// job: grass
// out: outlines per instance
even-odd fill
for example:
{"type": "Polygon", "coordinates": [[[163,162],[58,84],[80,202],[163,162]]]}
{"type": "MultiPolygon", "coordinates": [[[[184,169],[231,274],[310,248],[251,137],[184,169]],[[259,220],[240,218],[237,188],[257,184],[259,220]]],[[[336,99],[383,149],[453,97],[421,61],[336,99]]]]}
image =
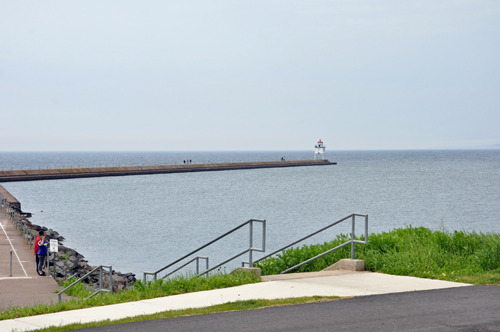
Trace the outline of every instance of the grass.
{"type": "Polygon", "coordinates": [[[399,275],[409,275],[419,277],[466,282],[477,284],[500,284],[500,234],[488,234],[459,231],[450,232],[434,231],[422,227],[418,228],[407,227],[403,229],[397,229],[391,232],[378,234],[369,238],[369,244],[364,253],[366,264],[370,270],[399,275]]]}
{"type": "MultiPolygon", "coordinates": [[[[500,234],[457,231],[452,232],[440,231],[432,231],[423,227],[416,228],[410,226],[368,236],[370,242],[366,245],[356,244],[355,259],[364,259],[367,270],[396,275],[411,276],[477,284],[500,284],[500,234]]],[[[263,275],[276,274],[305,260],[349,240],[349,235],[339,235],[335,240],[321,244],[288,249],[276,256],[259,262],[254,266],[261,267],[263,275]]],[[[350,258],[350,245],[331,253],[299,268],[293,272],[306,272],[319,271],[333,264],[343,258],[350,258]]]]}
{"type": "MultiPolygon", "coordinates": [[[[261,268],[261,275],[269,275],[278,274],[286,269],[291,267],[343,243],[351,239],[346,235],[340,234],[332,241],[321,244],[309,245],[304,245],[301,247],[293,247],[285,250],[281,253],[275,256],[266,259],[254,264],[255,267],[261,268]]],[[[350,257],[350,246],[347,246],[300,267],[291,272],[308,272],[319,271],[333,264],[341,259],[350,257]]],[[[355,251],[359,251],[358,247],[355,251]]]]}
{"type": "MultiPolygon", "coordinates": [[[[228,274],[222,273],[213,274],[207,277],[199,277],[191,275],[179,276],[172,278],[159,280],[145,284],[140,281],[136,281],[133,288],[114,293],[104,293],[85,300],[91,293],[80,284],[72,288],[68,295],[75,296],[75,299],[62,301],[61,303],[45,304],[41,304],[33,306],[17,307],[12,307],[0,313],[0,320],[11,319],[42,314],[107,305],[141,300],[200,291],[223,288],[258,282],[260,281],[250,273],[241,272],[228,274]]],[[[66,281],[64,288],[72,282],[66,281]]]]}
{"type": "Polygon", "coordinates": [[[79,323],[62,326],[55,326],[38,330],[35,331],[44,332],[67,331],[93,327],[127,323],[176,317],[198,315],[235,311],[256,309],[277,306],[294,305],[308,303],[332,301],[342,299],[339,297],[323,297],[315,296],[313,297],[307,297],[271,300],[251,300],[232,302],[201,308],[197,308],[165,311],[160,313],[148,315],[143,315],[132,317],[128,317],[123,319],[111,321],[110,320],[87,323],[79,323]]]}

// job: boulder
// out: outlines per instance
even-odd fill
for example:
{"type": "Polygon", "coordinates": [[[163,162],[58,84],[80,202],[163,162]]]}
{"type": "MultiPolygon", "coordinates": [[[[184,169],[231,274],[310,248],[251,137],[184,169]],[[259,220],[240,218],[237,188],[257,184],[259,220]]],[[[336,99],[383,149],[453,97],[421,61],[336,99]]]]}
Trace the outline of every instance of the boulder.
{"type": "Polygon", "coordinates": [[[79,266],[80,265],[79,262],[78,258],[74,256],[70,256],[65,260],[64,264],[67,268],[71,270],[79,266]]]}

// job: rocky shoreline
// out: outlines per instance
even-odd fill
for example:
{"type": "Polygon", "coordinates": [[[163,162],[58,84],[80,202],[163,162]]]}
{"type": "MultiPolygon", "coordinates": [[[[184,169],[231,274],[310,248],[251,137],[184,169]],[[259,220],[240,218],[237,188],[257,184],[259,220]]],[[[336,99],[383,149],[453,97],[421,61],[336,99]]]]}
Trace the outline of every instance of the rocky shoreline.
{"type": "MultiPolygon", "coordinates": [[[[72,277],[81,278],[92,270],[97,266],[90,266],[82,254],[71,248],[67,247],[62,244],[64,237],[60,236],[58,232],[45,227],[32,224],[32,230],[37,234],[41,229],[45,233],[47,242],[50,242],[50,239],[57,239],[59,244],[58,249],[58,253],[49,253],[50,269],[49,273],[53,275],[55,266],[55,276],[56,280],[65,280],[72,277]]],[[[122,290],[133,285],[136,281],[135,274],[131,273],[123,273],[113,270],[112,275],[114,292],[122,290]]],[[[95,271],[83,280],[86,287],[92,290],[97,290],[99,286],[99,271],[95,271]]],[[[109,270],[103,269],[103,287],[109,288],[109,270]]]]}
{"type": "MultiPolygon", "coordinates": [[[[49,273],[55,277],[56,281],[61,284],[67,279],[72,277],[81,278],[93,270],[96,266],[90,266],[84,256],[75,250],[63,245],[65,238],[56,231],[32,223],[28,220],[32,215],[21,210],[21,204],[0,185],[0,198],[3,198],[9,206],[16,221],[17,226],[30,248],[33,248],[35,240],[41,230],[45,232],[47,243],[52,239],[56,239],[59,244],[57,253],[50,253],[49,257],[50,263],[50,269],[49,273]]],[[[136,281],[135,274],[131,273],[123,273],[112,270],[113,292],[122,290],[131,287],[136,281]]],[[[91,290],[97,290],[99,287],[99,272],[98,270],[87,276],[83,281],[85,286],[91,290]]],[[[103,269],[103,287],[109,288],[109,269],[103,269]]]]}

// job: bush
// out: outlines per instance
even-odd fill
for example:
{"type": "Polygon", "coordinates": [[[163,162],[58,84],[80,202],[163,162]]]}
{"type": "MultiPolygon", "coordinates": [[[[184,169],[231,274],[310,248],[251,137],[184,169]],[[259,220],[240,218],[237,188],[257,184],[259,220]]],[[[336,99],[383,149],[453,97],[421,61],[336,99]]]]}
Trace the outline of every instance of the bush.
{"type": "MultiPolygon", "coordinates": [[[[451,274],[455,275],[459,274],[463,275],[500,270],[500,234],[488,234],[459,231],[450,232],[432,231],[426,228],[409,226],[377,234],[370,234],[368,245],[356,244],[355,258],[364,260],[367,270],[397,275],[408,275],[420,277],[441,278],[451,274]]],[[[304,246],[285,250],[276,256],[259,262],[254,266],[261,267],[263,275],[275,274],[350,240],[350,235],[340,235],[332,241],[319,245],[304,246]]],[[[350,258],[350,245],[324,256],[291,272],[306,272],[319,271],[333,264],[343,258],[350,258]]]]}

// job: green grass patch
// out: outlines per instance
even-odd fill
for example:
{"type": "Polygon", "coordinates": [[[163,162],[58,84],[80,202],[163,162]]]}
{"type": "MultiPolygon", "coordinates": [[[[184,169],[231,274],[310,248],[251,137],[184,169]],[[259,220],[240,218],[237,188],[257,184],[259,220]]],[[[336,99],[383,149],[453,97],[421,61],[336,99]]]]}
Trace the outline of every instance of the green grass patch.
{"type": "MultiPolygon", "coordinates": [[[[68,289],[64,294],[74,297],[78,298],[83,299],[90,296],[92,293],[88,290],[85,288],[84,284],[80,282],[72,287],[72,288],[68,289]]],[[[72,284],[73,282],[77,280],[77,278],[75,277],[64,281],[61,290],[72,284]]]]}
{"type": "MultiPolygon", "coordinates": [[[[80,284],[74,287],[69,294],[78,298],[51,304],[41,304],[33,306],[17,307],[12,307],[0,313],[0,320],[10,319],[49,313],[100,306],[141,300],[200,291],[230,287],[251,283],[260,282],[250,273],[241,272],[228,274],[222,273],[213,274],[207,277],[199,277],[192,275],[187,275],[164,279],[159,280],[145,284],[141,281],[137,281],[132,288],[116,293],[104,293],[85,300],[91,293],[80,284]]],[[[72,282],[66,281],[64,288],[72,282]]]]}
{"type": "MultiPolygon", "coordinates": [[[[369,241],[368,245],[356,244],[355,259],[364,259],[367,270],[396,275],[412,276],[478,284],[500,284],[500,234],[468,232],[460,231],[449,232],[443,231],[432,231],[423,227],[416,228],[409,226],[369,236],[369,241]]],[[[287,249],[278,255],[259,262],[254,266],[261,267],[263,275],[276,274],[305,260],[337,246],[349,240],[350,235],[339,235],[335,240],[318,245],[313,245],[287,249]]],[[[292,272],[306,272],[319,271],[344,258],[350,258],[350,245],[322,257],[297,269],[292,272]]]]}
{"type": "Polygon", "coordinates": [[[128,317],[123,319],[111,321],[109,320],[82,324],[80,323],[62,326],[53,327],[37,330],[35,331],[44,332],[67,331],[93,327],[127,323],[176,317],[198,315],[226,312],[231,311],[248,310],[268,307],[292,305],[331,301],[342,299],[339,297],[325,297],[315,296],[313,297],[308,297],[268,300],[251,300],[232,302],[212,306],[203,308],[186,309],[180,310],[172,310],[150,315],[143,315],[132,317],[128,317]]]}

